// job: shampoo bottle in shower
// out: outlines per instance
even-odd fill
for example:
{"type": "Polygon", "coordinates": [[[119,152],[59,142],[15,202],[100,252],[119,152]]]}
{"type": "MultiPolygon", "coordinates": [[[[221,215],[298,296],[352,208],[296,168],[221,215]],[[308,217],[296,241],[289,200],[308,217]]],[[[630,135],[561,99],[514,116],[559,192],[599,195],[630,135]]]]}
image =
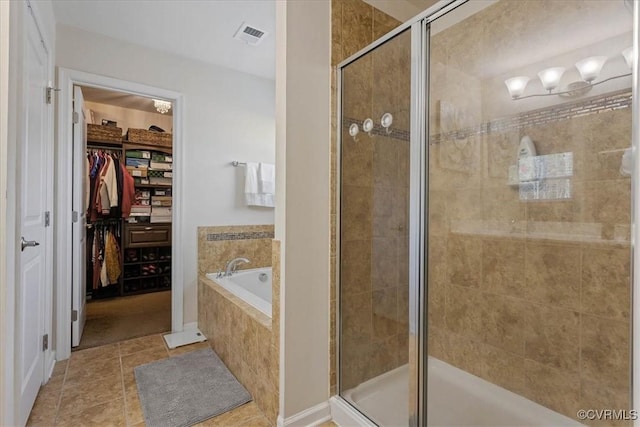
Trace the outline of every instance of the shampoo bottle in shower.
{"type": "Polygon", "coordinates": [[[535,146],[532,140],[529,136],[525,135],[522,138],[519,145],[518,154],[518,159],[525,157],[529,157],[536,156],[536,151],[535,146]]]}

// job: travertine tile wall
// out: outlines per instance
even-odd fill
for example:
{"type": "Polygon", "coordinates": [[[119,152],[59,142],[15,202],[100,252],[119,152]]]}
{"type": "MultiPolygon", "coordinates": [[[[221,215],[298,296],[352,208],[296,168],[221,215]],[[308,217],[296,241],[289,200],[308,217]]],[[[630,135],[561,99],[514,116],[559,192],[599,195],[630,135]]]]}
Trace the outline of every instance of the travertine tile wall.
{"type": "MultiPolygon", "coordinates": [[[[511,101],[487,90],[477,71],[492,58],[490,51],[496,51],[496,40],[500,40],[502,52],[513,52],[518,35],[507,36],[517,13],[529,23],[548,12],[548,2],[521,2],[522,10],[515,11],[507,2],[499,2],[471,18],[432,37],[431,136],[429,170],[429,354],[573,418],[579,408],[629,409],[630,358],[630,178],[620,175],[621,150],[631,145],[631,108],[577,114],[555,122],[475,135],[456,139],[440,138],[436,133],[482,125],[505,117],[487,116],[487,111],[507,111],[511,101]],[[508,167],[516,163],[518,143],[525,134],[533,139],[539,155],[573,152],[572,198],[564,200],[522,201],[517,187],[507,185],[508,167]]],[[[608,7],[613,2],[584,2],[581,7],[608,7]]],[[[526,100],[521,100],[516,108],[526,112],[526,100]]],[[[526,43],[546,43],[543,38],[526,43]]]]}
{"type": "Polygon", "coordinates": [[[200,275],[224,270],[227,262],[235,257],[244,257],[249,259],[251,263],[239,265],[238,269],[250,269],[271,266],[272,258],[271,248],[274,231],[274,225],[239,225],[237,226],[220,226],[198,227],[198,271],[200,275]]]}
{"type": "MultiPolygon", "coordinates": [[[[345,196],[358,205],[353,208],[362,212],[351,212],[365,220],[362,224],[353,223],[342,230],[352,237],[343,249],[346,271],[343,271],[349,284],[345,289],[345,310],[355,315],[347,318],[351,338],[343,337],[349,344],[343,347],[344,372],[343,388],[348,388],[390,367],[395,366],[403,355],[400,350],[404,345],[397,332],[406,320],[405,316],[398,316],[398,304],[404,303],[397,282],[372,282],[373,215],[374,193],[380,215],[376,216],[376,221],[390,219],[391,212],[383,212],[383,197],[389,197],[393,190],[391,174],[395,172],[394,181],[398,183],[397,164],[386,163],[388,182],[378,182],[375,192],[372,175],[374,147],[378,147],[377,155],[381,156],[384,147],[391,147],[393,159],[398,159],[400,147],[384,143],[390,138],[361,136],[366,140],[366,145],[356,148],[346,155],[350,155],[355,167],[350,169],[352,181],[345,196]],[[358,336],[358,328],[362,328],[363,335],[358,336]],[[361,172],[367,176],[356,177],[361,172]]],[[[361,0],[332,0],[332,64],[335,65],[396,27],[401,23],[361,0]]],[[[332,77],[332,96],[331,185],[333,197],[331,201],[331,267],[330,370],[330,395],[337,394],[336,357],[336,295],[335,291],[336,265],[336,229],[337,135],[335,86],[336,74],[334,69],[332,77]]],[[[374,64],[370,57],[357,66],[362,73],[363,80],[354,80],[350,86],[350,118],[360,120],[371,117],[378,121],[383,112],[392,112],[400,124],[401,114],[396,115],[397,107],[381,103],[373,104],[373,78],[384,77],[391,79],[392,75],[381,71],[383,65],[390,67],[391,58],[379,58],[375,68],[378,73],[374,76],[374,64]]],[[[399,231],[393,236],[378,236],[380,244],[376,245],[375,260],[382,258],[382,249],[391,246],[397,249],[397,241],[404,234],[399,231]]],[[[398,102],[391,90],[399,88],[394,84],[381,87],[383,93],[376,93],[377,97],[384,98],[390,103],[398,102]]],[[[387,48],[387,53],[394,55],[394,49],[387,48]]]]}
{"type": "Polygon", "coordinates": [[[273,270],[272,290],[273,295],[271,319],[201,274],[199,278],[198,313],[199,327],[208,338],[212,347],[231,371],[251,394],[254,400],[272,424],[276,426],[279,404],[279,377],[280,277],[280,241],[273,240],[271,249],[273,270]]]}

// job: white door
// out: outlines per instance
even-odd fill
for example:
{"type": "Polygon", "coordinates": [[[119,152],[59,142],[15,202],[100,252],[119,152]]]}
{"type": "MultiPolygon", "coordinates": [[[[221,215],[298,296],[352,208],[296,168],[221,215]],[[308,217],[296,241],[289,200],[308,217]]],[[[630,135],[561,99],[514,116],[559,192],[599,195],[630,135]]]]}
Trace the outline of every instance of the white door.
{"type": "Polygon", "coordinates": [[[74,85],[73,119],[74,117],[73,134],[73,208],[74,221],[72,227],[73,240],[72,269],[72,347],[79,346],[86,318],[85,308],[86,302],[86,200],[85,194],[86,184],[85,180],[88,175],[86,168],[86,119],[84,113],[84,98],[80,87],[74,85]]]}
{"type": "Polygon", "coordinates": [[[45,303],[45,288],[48,276],[46,254],[47,243],[46,222],[48,177],[50,161],[47,157],[47,145],[49,138],[48,106],[46,102],[46,90],[48,79],[48,53],[42,44],[35,23],[28,15],[25,21],[24,67],[23,77],[24,103],[22,110],[24,114],[19,141],[19,174],[20,178],[18,200],[18,222],[20,241],[20,270],[18,276],[17,301],[17,364],[16,375],[19,397],[19,424],[25,425],[44,377],[44,352],[43,343],[45,303]]]}

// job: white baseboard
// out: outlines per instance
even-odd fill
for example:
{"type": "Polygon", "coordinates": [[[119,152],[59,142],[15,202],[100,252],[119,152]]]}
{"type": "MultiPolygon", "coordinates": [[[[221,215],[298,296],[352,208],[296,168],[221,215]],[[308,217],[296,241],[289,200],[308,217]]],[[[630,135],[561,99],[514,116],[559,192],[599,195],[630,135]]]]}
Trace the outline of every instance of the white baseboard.
{"type": "Polygon", "coordinates": [[[334,396],[329,399],[332,420],[336,425],[345,427],[348,426],[377,427],[367,418],[361,414],[339,396],[334,396]]]}
{"type": "Polygon", "coordinates": [[[47,358],[45,360],[45,368],[46,366],[45,375],[45,381],[47,381],[51,378],[56,362],[56,355],[55,351],[50,351],[47,358]]]}
{"type": "Polygon", "coordinates": [[[331,409],[328,402],[323,402],[319,404],[298,413],[283,420],[282,416],[278,416],[277,423],[277,427],[307,427],[316,426],[325,422],[331,420],[331,409]]]}

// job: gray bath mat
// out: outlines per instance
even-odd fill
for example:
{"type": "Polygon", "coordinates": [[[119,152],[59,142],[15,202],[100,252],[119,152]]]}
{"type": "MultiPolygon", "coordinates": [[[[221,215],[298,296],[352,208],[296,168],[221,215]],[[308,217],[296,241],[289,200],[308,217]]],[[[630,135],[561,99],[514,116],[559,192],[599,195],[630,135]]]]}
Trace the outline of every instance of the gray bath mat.
{"type": "Polygon", "coordinates": [[[215,353],[210,349],[203,349],[160,361],[147,364],[135,368],[135,374],[141,405],[143,409],[146,425],[150,427],[188,427],[252,401],[251,396],[244,387],[240,384],[215,353]]]}

